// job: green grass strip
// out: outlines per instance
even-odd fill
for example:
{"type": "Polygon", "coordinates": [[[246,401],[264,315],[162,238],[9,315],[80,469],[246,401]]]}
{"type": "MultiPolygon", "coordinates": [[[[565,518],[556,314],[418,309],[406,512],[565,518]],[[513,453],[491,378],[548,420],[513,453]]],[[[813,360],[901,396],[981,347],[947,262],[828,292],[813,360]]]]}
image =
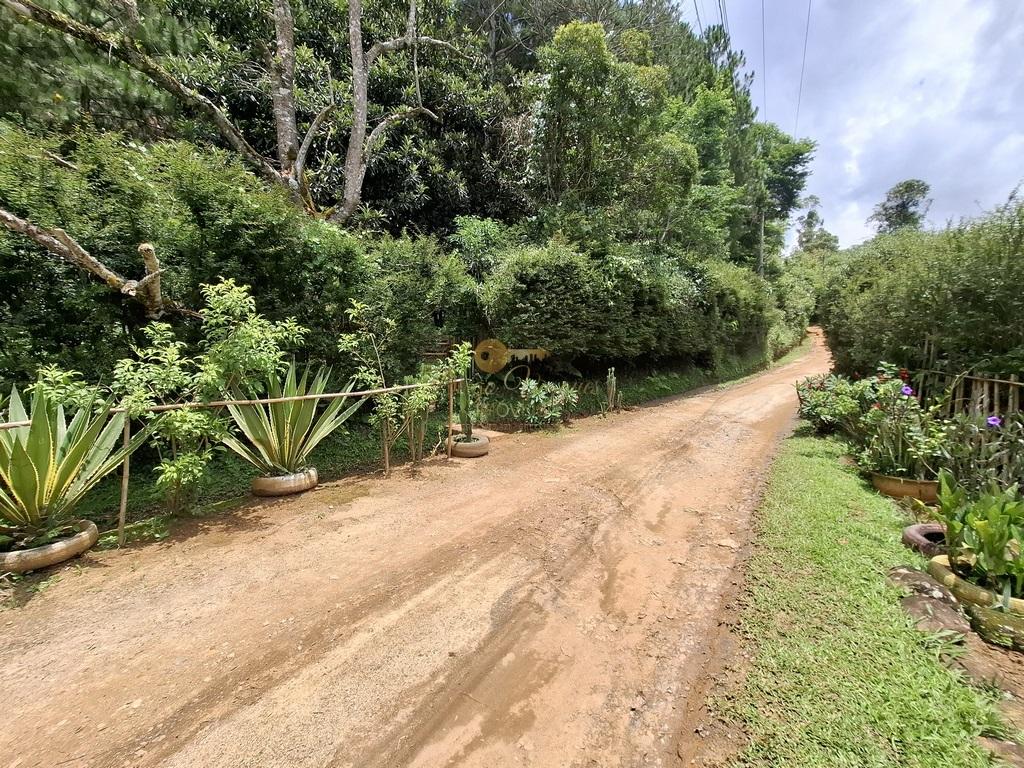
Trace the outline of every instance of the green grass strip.
{"type": "Polygon", "coordinates": [[[754,656],[744,687],[718,704],[727,717],[737,720],[751,740],[734,764],[744,766],[806,766],[810,768],[891,766],[959,768],[992,764],[974,737],[1004,732],[991,700],[939,663],[942,641],[913,630],[898,604],[899,593],[885,585],[886,571],[893,565],[919,562],[899,543],[902,520],[895,504],[870,490],[857,474],[837,463],[845,449],[836,441],[796,436],[786,441],[774,466],[759,520],[754,552],[749,566],[748,595],[743,611],[742,633],[754,656]]]}

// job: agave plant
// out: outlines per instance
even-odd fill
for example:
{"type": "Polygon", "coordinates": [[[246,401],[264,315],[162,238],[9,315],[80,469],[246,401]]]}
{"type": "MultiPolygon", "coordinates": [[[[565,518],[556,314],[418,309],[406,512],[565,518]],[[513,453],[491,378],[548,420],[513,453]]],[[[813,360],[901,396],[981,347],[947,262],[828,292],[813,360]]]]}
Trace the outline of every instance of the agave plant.
{"type": "Polygon", "coordinates": [[[67,423],[63,406],[53,403],[41,388],[36,391],[31,402],[31,416],[26,411],[19,393],[14,388],[11,395],[7,415],[9,422],[30,422],[26,425],[0,431],[0,536],[15,547],[30,546],[50,540],[69,527],[75,507],[90,489],[117,466],[147,438],[149,430],[142,430],[126,445],[114,450],[122,433],[125,417],[123,413],[111,414],[112,400],[107,400],[96,407],[95,400],[85,403],[67,423]]]}
{"type": "MultiPolygon", "coordinates": [[[[324,439],[338,428],[362,405],[366,398],[361,399],[343,409],[347,398],[338,398],[331,401],[317,419],[316,414],[318,398],[264,404],[244,405],[229,405],[228,409],[247,443],[230,434],[223,440],[229,448],[267,475],[291,474],[306,468],[306,460],[311,451],[324,439]]],[[[308,370],[298,379],[294,362],[286,374],[284,384],[272,377],[268,384],[269,399],[324,394],[330,371],[322,370],[308,382],[308,370]]],[[[350,392],[355,382],[351,380],[343,391],[350,392]]],[[[236,390],[234,399],[243,399],[236,390]]]]}

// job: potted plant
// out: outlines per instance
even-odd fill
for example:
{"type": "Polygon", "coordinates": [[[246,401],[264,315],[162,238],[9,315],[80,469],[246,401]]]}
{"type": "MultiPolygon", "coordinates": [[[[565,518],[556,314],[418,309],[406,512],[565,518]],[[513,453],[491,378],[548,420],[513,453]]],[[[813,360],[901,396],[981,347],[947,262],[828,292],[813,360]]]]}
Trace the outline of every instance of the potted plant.
{"type": "Polygon", "coordinates": [[[459,387],[459,398],[458,402],[459,410],[460,433],[452,437],[450,448],[452,456],[463,458],[473,458],[485,455],[489,452],[489,441],[486,436],[473,434],[472,426],[470,394],[469,369],[461,380],[459,387]]]}
{"type": "Polygon", "coordinates": [[[74,519],[74,510],[88,491],[117,466],[147,438],[149,429],[138,432],[126,446],[115,449],[122,435],[126,414],[111,414],[112,399],[96,405],[95,399],[88,400],[68,422],[62,405],[54,404],[43,388],[37,388],[31,400],[31,414],[27,413],[17,390],[12,390],[7,416],[10,422],[30,422],[26,425],[0,431],[0,549],[0,571],[21,573],[62,562],[91,548],[98,540],[98,529],[92,521],[74,519]]]}
{"type": "MultiPolygon", "coordinates": [[[[316,411],[319,398],[311,397],[307,399],[257,404],[228,405],[228,410],[247,443],[230,434],[222,440],[228,447],[263,473],[252,481],[251,490],[257,496],[278,496],[298,493],[315,487],[319,480],[317,470],[306,462],[310,452],[325,438],[341,426],[365,402],[363,398],[345,407],[347,398],[333,399],[317,419],[316,411]]],[[[322,370],[309,382],[307,369],[299,379],[293,362],[289,367],[283,384],[273,376],[268,383],[269,399],[323,395],[330,372],[322,370]]],[[[354,384],[351,380],[343,391],[350,392],[354,384]]],[[[237,391],[234,399],[243,399],[237,391]]]]}
{"type": "Polygon", "coordinates": [[[1016,485],[1003,489],[993,483],[981,494],[973,496],[955,482],[951,474],[944,470],[940,474],[939,504],[935,516],[946,528],[947,555],[934,557],[929,564],[929,572],[952,591],[962,602],[988,608],[995,607],[1024,618],[1024,500],[1016,485]]]}
{"type": "Polygon", "coordinates": [[[931,411],[924,411],[915,398],[913,388],[896,378],[879,389],[878,399],[861,419],[865,442],[859,457],[859,465],[870,474],[874,487],[884,494],[898,498],[909,497],[931,504],[937,500],[938,486],[934,470],[941,446],[942,434],[931,411]]]}

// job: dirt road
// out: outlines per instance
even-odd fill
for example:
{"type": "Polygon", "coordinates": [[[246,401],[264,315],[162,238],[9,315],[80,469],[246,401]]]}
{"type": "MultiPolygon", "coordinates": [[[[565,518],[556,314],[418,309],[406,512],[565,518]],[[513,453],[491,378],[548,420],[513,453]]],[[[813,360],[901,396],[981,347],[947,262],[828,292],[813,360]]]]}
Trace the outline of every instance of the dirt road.
{"type": "Polygon", "coordinates": [[[703,697],[722,604],[728,598],[763,472],[795,412],[794,380],[827,367],[827,354],[819,339],[804,358],[733,386],[602,418],[589,418],[556,433],[504,435],[485,459],[430,463],[414,477],[402,470],[391,479],[344,480],[290,500],[254,506],[210,523],[173,542],[92,555],[21,608],[0,612],[0,766],[163,766],[178,768],[263,768],[441,766],[657,766],[678,764],[694,734],[686,713],[703,697]]]}

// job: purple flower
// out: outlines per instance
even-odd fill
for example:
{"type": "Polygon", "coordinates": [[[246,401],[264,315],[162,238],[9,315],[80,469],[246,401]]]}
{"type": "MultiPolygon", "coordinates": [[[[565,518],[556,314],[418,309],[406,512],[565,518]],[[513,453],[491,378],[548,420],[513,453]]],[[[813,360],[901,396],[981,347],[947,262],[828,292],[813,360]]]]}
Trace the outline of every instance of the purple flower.
{"type": "Polygon", "coordinates": [[[989,427],[997,428],[1002,426],[1002,418],[996,415],[994,415],[987,418],[987,423],[989,427]]]}
{"type": "Polygon", "coordinates": [[[906,396],[910,396],[914,394],[913,388],[908,385],[904,385],[901,389],[902,394],[906,396]]]}

